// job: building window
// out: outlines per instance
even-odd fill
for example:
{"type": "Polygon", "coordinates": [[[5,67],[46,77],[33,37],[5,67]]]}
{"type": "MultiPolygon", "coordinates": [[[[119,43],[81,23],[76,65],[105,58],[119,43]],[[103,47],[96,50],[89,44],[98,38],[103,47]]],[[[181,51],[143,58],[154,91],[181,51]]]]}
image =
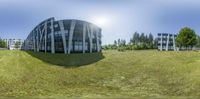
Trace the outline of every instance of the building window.
{"type": "Polygon", "coordinates": [[[69,35],[68,30],[65,30],[65,36],[68,37],[69,35]]]}
{"type": "Polygon", "coordinates": [[[87,52],[88,48],[88,42],[85,42],[85,49],[87,52]]]}
{"type": "Polygon", "coordinates": [[[77,51],[82,51],[83,47],[82,45],[84,44],[80,41],[75,41],[74,44],[74,50],[77,51]]]}
{"type": "Polygon", "coordinates": [[[58,26],[58,24],[55,24],[54,27],[57,28],[58,26]]]}

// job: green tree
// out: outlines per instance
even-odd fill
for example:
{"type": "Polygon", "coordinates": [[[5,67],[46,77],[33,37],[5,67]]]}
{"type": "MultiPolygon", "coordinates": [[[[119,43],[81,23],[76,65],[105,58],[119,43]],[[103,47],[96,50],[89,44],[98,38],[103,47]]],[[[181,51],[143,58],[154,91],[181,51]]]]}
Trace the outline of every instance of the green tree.
{"type": "Polygon", "coordinates": [[[183,47],[182,46],[187,48],[187,50],[190,46],[192,49],[193,46],[197,44],[197,36],[194,30],[188,27],[185,27],[180,30],[178,35],[176,39],[176,42],[179,47],[183,47]]]}
{"type": "Polygon", "coordinates": [[[129,45],[127,45],[127,49],[138,49],[136,50],[145,49],[152,49],[156,48],[154,44],[155,44],[154,38],[152,34],[150,33],[147,35],[144,34],[146,33],[141,33],[141,35],[137,32],[135,32],[130,40],[129,45]]]}
{"type": "Polygon", "coordinates": [[[119,38],[117,41],[117,45],[120,46],[121,40],[119,38]]]}
{"type": "Polygon", "coordinates": [[[118,41],[114,40],[114,44],[113,45],[114,49],[118,49],[117,48],[118,44],[117,46],[117,42],[118,41]]]}
{"type": "Polygon", "coordinates": [[[153,49],[154,47],[154,38],[152,34],[150,33],[148,36],[148,40],[147,44],[149,49],[153,49]]]}
{"type": "Polygon", "coordinates": [[[197,39],[197,47],[200,47],[200,36],[198,36],[197,39]]]}
{"type": "Polygon", "coordinates": [[[158,38],[155,38],[154,42],[153,40],[153,49],[157,49],[158,47],[158,38]]]}
{"type": "Polygon", "coordinates": [[[149,43],[153,43],[154,39],[153,35],[150,33],[149,36],[149,43]]]}
{"type": "Polygon", "coordinates": [[[20,48],[21,42],[17,41],[15,43],[15,48],[18,49],[20,48]]]}
{"type": "Polygon", "coordinates": [[[130,43],[133,44],[138,44],[140,40],[140,34],[137,32],[136,32],[132,35],[134,36],[130,39],[130,43]]]}
{"type": "Polygon", "coordinates": [[[114,45],[117,46],[117,40],[114,40],[114,45]]]}
{"type": "Polygon", "coordinates": [[[6,48],[7,46],[6,42],[4,40],[0,39],[0,48],[6,48]]]}
{"type": "Polygon", "coordinates": [[[140,43],[144,43],[145,41],[145,34],[143,32],[140,36],[140,43]]]}
{"type": "Polygon", "coordinates": [[[145,36],[144,43],[147,44],[145,43],[149,43],[149,38],[146,34],[145,36]]]}

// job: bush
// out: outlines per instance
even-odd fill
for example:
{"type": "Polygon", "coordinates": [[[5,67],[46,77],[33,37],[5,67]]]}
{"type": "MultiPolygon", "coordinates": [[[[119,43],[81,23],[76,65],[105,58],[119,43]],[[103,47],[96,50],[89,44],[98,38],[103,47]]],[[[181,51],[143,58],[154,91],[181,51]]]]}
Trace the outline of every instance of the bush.
{"type": "Polygon", "coordinates": [[[7,45],[6,42],[0,39],[0,48],[6,48],[7,45]]]}
{"type": "Polygon", "coordinates": [[[123,52],[126,50],[125,47],[126,46],[120,46],[122,47],[118,47],[117,50],[123,52]]]}

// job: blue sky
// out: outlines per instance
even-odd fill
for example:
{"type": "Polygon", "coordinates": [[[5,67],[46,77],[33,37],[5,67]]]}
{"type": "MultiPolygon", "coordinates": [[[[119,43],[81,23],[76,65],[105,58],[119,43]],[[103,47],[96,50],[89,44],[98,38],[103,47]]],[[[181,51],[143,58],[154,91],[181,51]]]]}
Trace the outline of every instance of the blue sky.
{"type": "Polygon", "coordinates": [[[76,19],[85,20],[94,23],[96,17],[97,18],[105,17],[108,21],[105,25],[101,26],[102,30],[103,38],[102,37],[103,44],[113,43],[114,40],[119,38],[126,39],[128,42],[132,35],[135,31],[147,33],[151,33],[155,35],[160,32],[177,33],[180,29],[182,27],[188,26],[192,28],[199,34],[200,32],[200,1],[196,0],[0,0],[0,37],[5,38],[18,38],[25,39],[29,33],[37,24],[45,19],[50,17],[54,17],[58,20],[63,19],[76,19]]]}

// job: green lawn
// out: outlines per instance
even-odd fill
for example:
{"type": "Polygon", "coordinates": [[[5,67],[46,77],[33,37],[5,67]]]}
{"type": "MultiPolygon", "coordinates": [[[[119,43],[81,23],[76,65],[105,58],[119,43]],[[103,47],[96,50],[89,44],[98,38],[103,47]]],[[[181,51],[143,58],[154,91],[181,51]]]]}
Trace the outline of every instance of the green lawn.
{"type": "Polygon", "coordinates": [[[126,97],[180,97],[200,97],[200,52],[161,52],[154,50],[150,50],[148,51],[129,51],[125,52],[109,51],[103,51],[103,53],[81,54],[73,54],[69,55],[59,54],[40,53],[17,51],[0,51],[0,96],[19,96],[50,97],[48,96],[57,97],[126,97]]]}

